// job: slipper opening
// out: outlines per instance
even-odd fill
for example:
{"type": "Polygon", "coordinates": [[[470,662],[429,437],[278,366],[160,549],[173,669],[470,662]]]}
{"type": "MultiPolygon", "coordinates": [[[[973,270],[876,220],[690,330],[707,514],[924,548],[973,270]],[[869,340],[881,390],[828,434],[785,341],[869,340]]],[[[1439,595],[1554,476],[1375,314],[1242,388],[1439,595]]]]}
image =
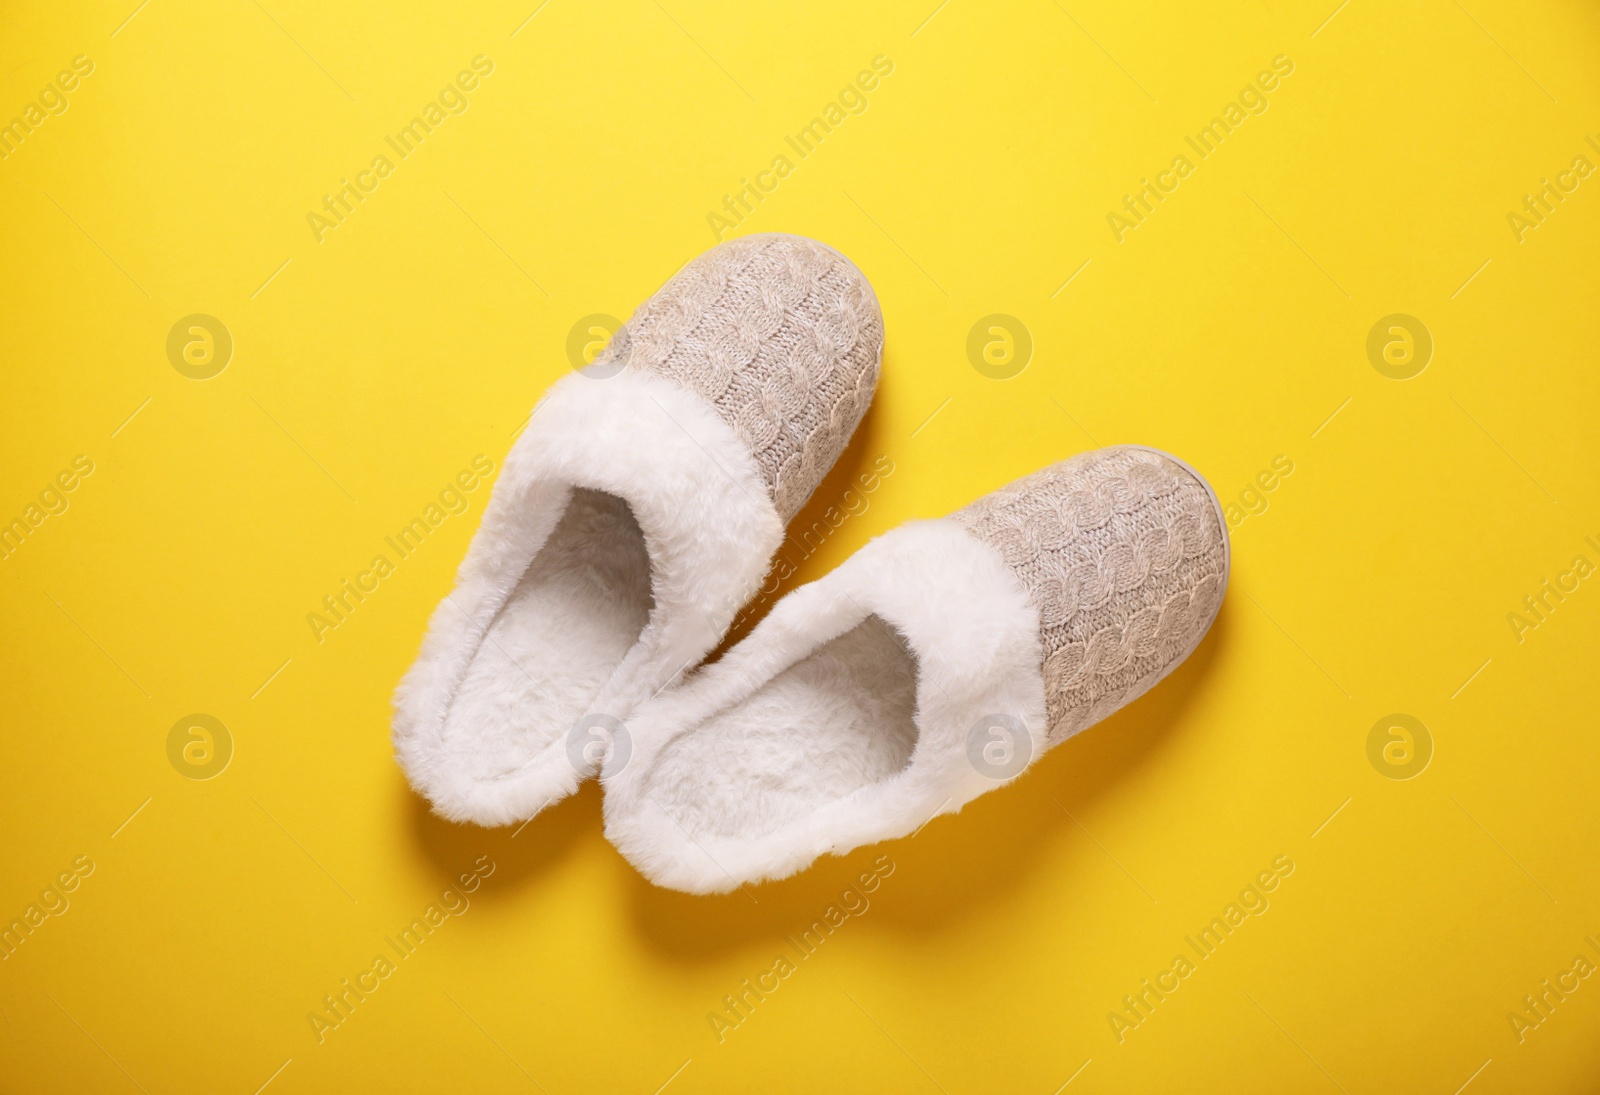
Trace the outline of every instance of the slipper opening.
{"type": "Polygon", "coordinates": [[[665,745],[643,792],[676,821],[691,838],[756,840],[815,814],[818,809],[901,773],[908,766],[917,741],[916,708],[917,668],[905,638],[875,614],[822,645],[745,697],[665,745]]]}
{"type": "Polygon", "coordinates": [[[578,487],[559,520],[483,634],[448,702],[440,734],[441,746],[460,776],[482,782],[511,778],[569,733],[641,634],[653,608],[650,561],[643,534],[628,504],[618,496],[578,487]]]}

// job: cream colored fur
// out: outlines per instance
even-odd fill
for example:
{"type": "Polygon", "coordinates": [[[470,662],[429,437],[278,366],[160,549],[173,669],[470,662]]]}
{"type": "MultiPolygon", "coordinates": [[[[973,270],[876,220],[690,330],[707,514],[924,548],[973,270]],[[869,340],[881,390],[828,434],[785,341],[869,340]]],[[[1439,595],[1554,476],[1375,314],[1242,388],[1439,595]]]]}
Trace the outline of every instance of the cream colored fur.
{"type": "Polygon", "coordinates": [[[443,817],[493,826],[522,821],[573,790],[594,769],[589,758],[569,759],[568,734],[584,715],[601,714],[619,720],[710,651],[763,578],[784,529],[747,447],[702,399],[664,378],[631,368],[603,380],[573,373],[553,385],[510,453],[455,587],[433,614],[420,656],[396,690],[394,728],[396,756],[414,786],[443,817]]]}
{"type": "Polygon", "coordinates": [[[950,812],[1002,782],[969,762],[968,740],[973,728],[995,714],[1019,720],[1029,758],[1043,753],[1046,730],[1038,615],[1021,583],[999,555],[948,518],[909,524],[877,538],[829,575],[786,596],[751,634],[716,663],[637,710],[629,721],[632,755],[617,754],[604,770],[606,834],[628,860],[656,884],[692,892],[719,892],[748,882],[786,877],[825,854],[911,833],[939,813],[950,812]]]}

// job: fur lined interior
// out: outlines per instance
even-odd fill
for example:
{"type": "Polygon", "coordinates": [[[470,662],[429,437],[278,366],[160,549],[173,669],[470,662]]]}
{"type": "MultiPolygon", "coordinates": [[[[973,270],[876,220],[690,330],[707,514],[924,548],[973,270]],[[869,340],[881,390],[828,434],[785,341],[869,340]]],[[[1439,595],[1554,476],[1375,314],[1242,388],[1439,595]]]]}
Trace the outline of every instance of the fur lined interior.
{"type": "Polygon", "coordinates": [[[447,710],[441,734],[443,748],[454,754],[462,774],[474,780],[493,780],[513,774],[546,749],[562,741],[641,634],[652,607],[649,558],[643,536],[626,502],[607,493],[577,488],[555,528],[484,635],[447,710]]]}
{"type": "Polygon", "coordinates": [[[874,615],[782,672],[743,701],[705,721],[666,746],[647,783],[647,793],[692,836],[764,836],[815,811],[818,807],[891,777],[905,768],[915,745],[916,670],[905,640],[874,615]]]}
{"type": "Polygon", "coordinates": [[[746,444],[700,397],[661,377],[628,369],[606,379],[572,374],[554,384],[511,451],[452,591],[434,611],[419,656],[395,692],[395,754],[413,785],[443,817],[491,826],[522,822],[571,792],[598,767],[598,757],[568,755],[566,735],[589,712],[620,719],[711,650],[761,579],[784,530],[746,444]]]}
{"type": "Polygon", "coordinates": [[[1045,715],[1038,614],[1019,579],[999,554],[948,519],[910,523],[877,538],[831,573],[785,596],[747,637],[715,662],[636,709],[628,720],[633,752],[604,769],[606,835],[631,864],[657,885],[698,893],[722,892],[751,881],[784,878],[824,855],[903,835],[1008,780],[982,773],[969,759],[968,739],[975,726],[998,713],[1017,720],[1028,760],[1044,751],[1045,715]]]}

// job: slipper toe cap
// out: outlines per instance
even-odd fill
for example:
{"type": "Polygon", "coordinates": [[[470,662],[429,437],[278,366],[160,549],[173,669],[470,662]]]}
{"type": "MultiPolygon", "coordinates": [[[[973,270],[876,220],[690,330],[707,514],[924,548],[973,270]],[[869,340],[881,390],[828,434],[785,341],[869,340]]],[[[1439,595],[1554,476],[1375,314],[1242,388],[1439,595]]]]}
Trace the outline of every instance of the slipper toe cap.
{"type": "Polygon", "coordinates": [[[752,452],[776,508],[786,521],[798,511],[842,451],[867,408],[876,385],[883,344],[883,322],[878,303],[867,280],[849,260],[828,246],[800,236],[767,234],[727,241],[691,261],[649,299],[614,337],[600,361],[658,373],[701,396],[728,423],[752,452]]]}
{"type": "Polygon", "coordinates": [[[1163,452],[1136,446],[1119,446],[1079,455],[1014,482],[953,515],[972,535],[996,548],[1021,579],[1039,613],[1051,745],[1056,744],[1135,700],[1184,660],[1206,634],[1220,607],[1230,567],[1226,527],[1213,490],[1190,466],[1163,452]]]}

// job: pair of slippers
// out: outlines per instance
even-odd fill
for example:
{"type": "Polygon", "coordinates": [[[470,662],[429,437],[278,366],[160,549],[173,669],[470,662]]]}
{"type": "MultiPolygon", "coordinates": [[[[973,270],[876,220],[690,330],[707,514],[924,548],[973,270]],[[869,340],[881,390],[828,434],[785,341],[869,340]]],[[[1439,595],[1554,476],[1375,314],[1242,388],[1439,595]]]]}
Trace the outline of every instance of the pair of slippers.
{"type": "Polygon", "coordinates": [[[513,446],[452,591],[433,614],[420,656],[397,689],[393,743],[411,783],[443,817],[486,825],[520,824],[599,775],[607,837],[652,883],[695,893],[717,892],[798,872],[820,856],[907,834],[1017,776],[1048,749],[1125,705],[1156,684],[1197,646],[1219,610],[1230,567],[1226,527],[1214,492],[1187,464],[1153,449],[1125,445],[1081,454],[1016,481],[944,518],[911,522],[876,538],[827,576],[785,595],[751,633],[714,663],[697,669],[765,579],[786,527],[845,447],[874,394],[884,330],[877,299],[859,269],[831,248],[797,236],[760,235],[723,243],[690,263],[639,309],[592,365],[553,384],[513,446]]]}

